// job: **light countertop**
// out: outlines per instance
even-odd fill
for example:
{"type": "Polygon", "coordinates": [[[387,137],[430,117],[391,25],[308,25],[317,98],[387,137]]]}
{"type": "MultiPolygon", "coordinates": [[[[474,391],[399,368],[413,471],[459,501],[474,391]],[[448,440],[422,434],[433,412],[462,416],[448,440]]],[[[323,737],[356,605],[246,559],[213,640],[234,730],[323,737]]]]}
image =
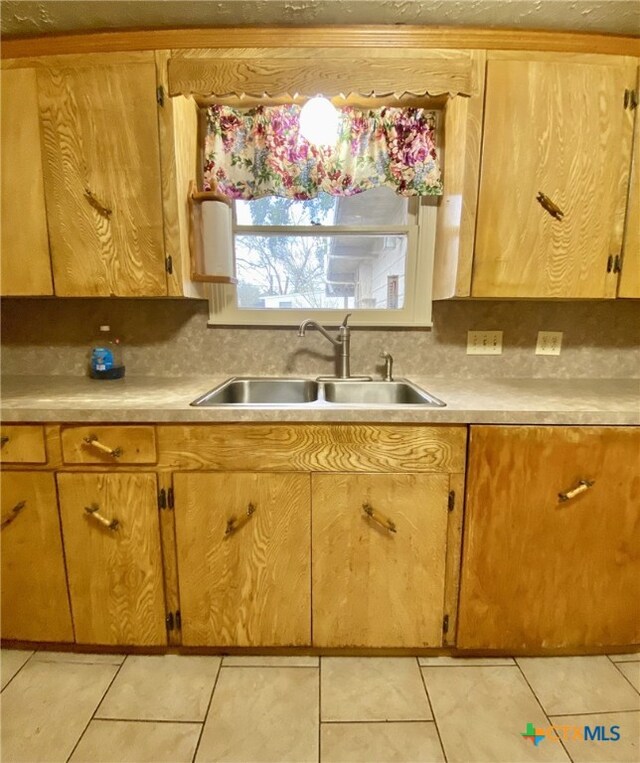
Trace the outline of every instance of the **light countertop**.
{"type": "Polygon", "coordinates": [[[319,406],[308,405],[271,407],[191,407],[188,403],[230,377],[130,377],[116,381],[98,381],[76,376],[4,376],[2,380],[1,420],[5,422],[233,422],[355,422],[456,423],[640,425],[640,379],[606,379],[474,378],[412,377],[411,381],[447,403],[443,409],[414,406],[379,407],[319,406]]]}

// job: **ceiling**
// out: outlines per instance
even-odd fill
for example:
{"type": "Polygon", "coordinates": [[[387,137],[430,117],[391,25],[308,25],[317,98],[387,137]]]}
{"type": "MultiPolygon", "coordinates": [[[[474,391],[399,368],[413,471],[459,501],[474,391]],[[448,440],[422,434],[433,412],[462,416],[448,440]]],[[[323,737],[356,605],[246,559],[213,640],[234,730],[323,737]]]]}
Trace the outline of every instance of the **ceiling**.
{"type": "Polygon", "coordinates": [[[110,29],[280,25],[293,26],[368,24],[408,24],[558,30],[614,33],[640,36],[640,0],[132,0],[1,0],[0,30],[3,36],[23,36],[110,29]]]}

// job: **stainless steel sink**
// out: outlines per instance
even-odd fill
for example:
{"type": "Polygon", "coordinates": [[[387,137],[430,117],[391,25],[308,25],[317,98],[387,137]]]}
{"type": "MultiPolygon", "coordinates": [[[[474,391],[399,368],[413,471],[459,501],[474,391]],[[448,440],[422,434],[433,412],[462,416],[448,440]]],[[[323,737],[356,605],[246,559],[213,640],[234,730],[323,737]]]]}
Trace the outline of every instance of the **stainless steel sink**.
{"type": "Polygon", "coordinates": [[[296,406],[329,407],[340,405],[365,408],[374,406],[391,407],[407,405],[429,407],[444,407],[446,404],[407,380],[386,381],[336,380],[315,381],[304,379],[234,377],[193,401],[191,406],[296,406]]]}
{"type": "Polygon", "coordinates": [[[319,382],[303,379],[263,378],[231,378],[221,385],[192,402],[192,406],[247,405],[296,405],[314,402],[318,399],[319,382]]]}
{"type": "Polygon", "coordinates": [[[325,399],[328,403],[354,405],[417,405],[439,407],[444,407],[445,403],[436,398],[407,380],[399,380],[397,381],[347,381],[325,382],[323,386],[325,399]]]}

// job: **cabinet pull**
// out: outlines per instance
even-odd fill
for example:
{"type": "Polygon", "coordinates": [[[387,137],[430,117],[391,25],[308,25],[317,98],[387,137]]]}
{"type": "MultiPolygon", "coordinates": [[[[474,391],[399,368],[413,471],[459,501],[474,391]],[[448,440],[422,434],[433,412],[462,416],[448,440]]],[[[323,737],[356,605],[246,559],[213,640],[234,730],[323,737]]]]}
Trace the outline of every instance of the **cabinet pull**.
{"type": "Polygon", "coordinates": [[[536,199],[547,212],[555,219],[562,221],[564,216],[564,212],[550,199],[543,192],[538,192],[536,199]]]}
{"type": "Polygon", "coordinates": [[[226,537],[234,533],[246,524],[255,512],[257,508],[252,502],[249,502],[245,513],[237,520],[235,516],[228,519],[224,535],[226,537]]]}
{"type": "Polygon", "coordinates": [[[113,449],[99,441],[97,435],[90,435],[84,438],[84,442],[94,448],[114,458],[119,458],[122,454],[122,448],[118,447],[113,449]]]}
{"type": "Polygon", "coordinates": [[[368,503],[363,503],[362,508],[366,516],[385,529],[396,534],[397,531],[395,523],[389,518],[379,512],[368,503]]]}
{"type": "Polygon", "coordinates": [[[570,490],[565,492],[560,492],[558,495],[560,502],[565,502],[583,493],[592,487],[595,483],[595,481],[583,479],[579,481],[577,486],[570,490]]]}
{"type": "Polygon", "coordinates": [[[101,514],[99,510],[99,506],[94,502],[90,507],[85,507],[85,512],[90,516],[109,529],[114,531],[118,529],[120,525],[119,520],[115,519],[109,519],[101,514]]]}
{"type": "Polygon", "coordinates": [[[91,206],[102,216],[107,219],[111,218],[112,213],[111,209],[105,206],[98,201],[90,189],[86,188],[84,193],[85,197],[91,206]]]}
{"type": "Polygon", "coordinates": [[[9,441],[9,436],[4,435],[0,437],[0,449],[4,447],[9,441]]]}
{"type": "Polygon", "coordinates": [[[26,501],[21,501],[16,504],[4,520],[3,518],[0,525],[0,530],[4,529],[15,520],[19,513],[24,509],[26,505],[26,501]]]}

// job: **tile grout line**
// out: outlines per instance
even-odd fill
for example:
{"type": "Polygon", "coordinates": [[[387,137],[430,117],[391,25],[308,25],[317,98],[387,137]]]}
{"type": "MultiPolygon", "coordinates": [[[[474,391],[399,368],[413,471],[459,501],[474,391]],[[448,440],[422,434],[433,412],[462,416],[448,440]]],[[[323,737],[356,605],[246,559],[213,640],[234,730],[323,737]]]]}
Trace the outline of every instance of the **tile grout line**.
{"type": "Polygon", "coordinates": [[[192,759],[192,763],[194,763],[199,749],[204,729],[210,710],[212,704],[213,698],[221,672],[223,663],[223,657],[220,657],[219,667],[214,680],[212,689],[207,708],[201,723],[201,727],[197,742],[194,751],[192,759]]]}
{"type": "MultiPolygon", "coordinates": [[[[528,687],[550,726],[554,726],[549,716],[546,712],[541,702],[530,683],[525,674],[517,659],[513,659],[516,665],[525,682],[528,687]]],[[[556,735],[569,760],[574,763],[574,761],[560,736],[556,732],[556,735]]]]}
{"type": "Polygon", "coordinates": [[[592,712],[570,713],[559,713],[549,716],[549,718],[574,717],[576,716],[601,715],[613,714],[630,713],[640,713],[640,708],[636,709],[624,710],[612,710],[592,712]]]}
{"type": "Polygon", "coordinates": [[[21,672],[24,668],[32,659],[36,653],[34,650],[32,653],[16,672],[7,682],[0,691],[1,694],[14,680],[21,672]]]}
{"type": "Polygon", "coordinates": [[[431,719],[392,719],[390,720],[328,720],[322,721],[323,724],[334,725],[368,724],[386,725],[401,724],[410,724],[431,723],[435,724],[435,720],[431,719]]]}
{"type": "Polygon", "coordinates": [[[436,715],[433,708],[433,705],[430,698],[422,666],[419,663],[419,658],[416,657],[416,661],[418,665],[420,676],[434,724],[437,734],[443,757],[445,763],[448,763],[447,755],[444,746],[441,733],[436,719],[436,715]]]}
{"type": "Polygon", "coordinates": [[[189,725],[198,725],[202,724],[202,721],[196,720],[161,719],[153,718],[130,718],[108,717],[99,717],[91,719],[97,722],[115,722],[138,723],[182,724],[189,725]]]}
{"type": "MultiPolygon", "coordinates": [[[[615,662],[607,655],[610,661],[614,666],[619,674],[626,680],[636,693],[640,695],[640,690],[636,688],[636,687],[631,681],[625,673],[618,667],[618,663],[615,662]]],[[[637,661],[629,661],[624,663],[619,664],[635,664],[637,661]]]]}
{"type": "Polygon", "coordinates": [[[113,677],[97,703],[91,716],[77,740],[66,761],[69,762],[92,721],[95,719],[95,715],[121,670],[126,661],[127,657],[120,663],[113,677]]]}

